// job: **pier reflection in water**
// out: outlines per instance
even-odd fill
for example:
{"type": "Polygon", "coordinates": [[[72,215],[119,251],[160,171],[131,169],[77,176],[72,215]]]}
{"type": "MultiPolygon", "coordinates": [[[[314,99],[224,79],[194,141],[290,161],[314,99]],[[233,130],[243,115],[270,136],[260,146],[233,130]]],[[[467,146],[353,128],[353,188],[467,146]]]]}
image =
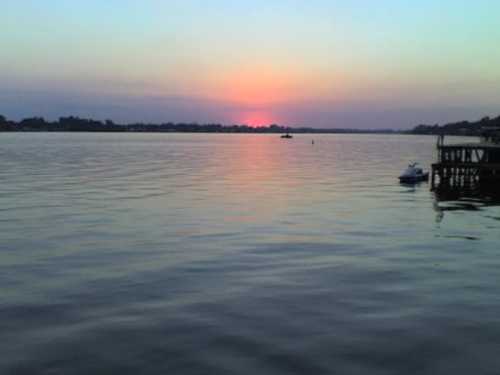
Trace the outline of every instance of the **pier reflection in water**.
{"type": "Polygon", "coordinates": [[[439,189],[434,192],[435,202],[434,207],[438,215],[439,221],[442,220],[446,211],[476,211],[488,208],[489,207],[496,207],[500,206],[500,193],[495,186],[489,186],[483,189],[474,189],[476,190],[458,188],[456,189],[439,189]]]}

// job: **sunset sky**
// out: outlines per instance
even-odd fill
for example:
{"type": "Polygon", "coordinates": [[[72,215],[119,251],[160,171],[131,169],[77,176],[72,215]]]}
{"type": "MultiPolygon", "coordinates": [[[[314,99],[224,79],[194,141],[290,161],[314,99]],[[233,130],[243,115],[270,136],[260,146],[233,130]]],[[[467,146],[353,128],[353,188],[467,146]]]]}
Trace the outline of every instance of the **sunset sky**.
{"type": "Polygon", "coordinates": [[[51,119],[70,114],[101,119],[110,118],[118,122],[153,121],[244,123],[255,125],[275,123],[294,126],[374,128],[407,128],[423,122],[432,123],[500,115],[500,1],[440,0],[377,0],[202,0],[1,0],[2,30],[0,34],[0,113],[14,119],[37,115],[51,119]]]}

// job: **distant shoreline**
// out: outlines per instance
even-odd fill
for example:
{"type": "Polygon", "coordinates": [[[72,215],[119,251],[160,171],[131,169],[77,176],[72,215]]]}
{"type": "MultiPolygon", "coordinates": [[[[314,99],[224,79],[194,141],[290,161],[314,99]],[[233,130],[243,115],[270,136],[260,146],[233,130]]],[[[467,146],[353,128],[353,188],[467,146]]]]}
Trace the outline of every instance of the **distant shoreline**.
{"type": "Polygon", "coordinates": [[[243,134],[266,135],[266,134],[275,135],[286,133],[297,135],[304,134],[347,134],[345,135],[354,134],[363,134],[367,135],[372,134],[399,135],[418,135],[407,131],[395,131],[397,130],[381,131],[376,130],[374,131],[343,130],[323,131],[319,129],[314,129],[310,131],[301,131],[293,130],[281,132],[263,131],[181,131],[146,130],[137,131],[125,130],[126,131],[104,130],[37,130],[29,129],[7,130],[0,129],[0,133],[116,133],[122,134],[129,133],[142,133],[181,134],[243,134]]]}
{"type": "Polygon", "coordinates": [[[442,125],[420,125],[408,130],[382,129],[321,128],[301,127],[291,127],[274,124],[254,127],[246,125],[224,125],[220,124],[176,123],[171,122],[158,124],[148,123],[117,124],[110,120],[102,121],[90,119],[84,119],[72,116],[60,118],[56,121],[47,121],[41,117],[26,118],[18,122],[9,120],[0,115],[0,132],[59,132],[138,133],[209,133],[232,134],[280,134],[284,133],[301,134],[403,134],[426,135],[446,135],[479,136],[484,128],[491,127],[500,128],[500,116],[493,118],[485,117],[475,122],[464,121],[442,125]]]}
{"type": "Polygon", "coordinates": [[[24,119],[18,122],[7,120],[4,116],[0,116],[0,132],[86,132],[129,133],[212,133],[235,134],[280,134],[284,133],[303,134],[397,134],[404,133],[404,131],[388,129],[363,129],[331,128],[290,127],[273,124],[266,126],[262,126],[254,127],[246,125],[198,124],[199,123],[173,123],[171,122],[159,124],[147,123],[117,124],[110,120],[100,121],[75,117],[62,117],[58,120],[53,122],[46,121],[44,118],[36,117],[24,119]]]}

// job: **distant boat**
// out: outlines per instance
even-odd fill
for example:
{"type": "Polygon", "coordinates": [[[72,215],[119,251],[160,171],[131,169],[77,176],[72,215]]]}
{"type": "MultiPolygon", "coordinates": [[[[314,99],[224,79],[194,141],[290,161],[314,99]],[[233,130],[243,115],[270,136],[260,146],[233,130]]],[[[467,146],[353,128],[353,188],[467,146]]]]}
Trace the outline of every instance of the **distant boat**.
{"type": "Polygon", "coordinates": [[[287,133],[283,135],[281,135],[282,140],[283,139],[290,139],[294,137],[288,133],[287,133]]]}
{"type": "Polygon", "coordinates": [[[419,163],[413,163],[408,165],[407,169],[399,176],[399,181],[402,183],[415,183],[423,181],[427,181],[429,177],[429,173],[427,172],[424,173],[422,169],[415,166],[419,163]]]}

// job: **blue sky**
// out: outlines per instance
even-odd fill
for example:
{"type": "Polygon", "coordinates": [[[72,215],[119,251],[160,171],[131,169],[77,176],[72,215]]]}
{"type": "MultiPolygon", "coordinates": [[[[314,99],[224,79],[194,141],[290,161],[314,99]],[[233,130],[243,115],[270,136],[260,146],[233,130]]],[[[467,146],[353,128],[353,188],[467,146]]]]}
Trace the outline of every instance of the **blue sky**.
{"type": "Polygon", "coordinates": [[[183,121],[262,124],[274,122],[290,125],[372,128],[379,127],[406,128],[422,122],[443,122],[500,114],[500,29],[497,25],[500,1],[421,1],[417,2],[389,0],[372,1],[272,0],[265,1],[117,0],[76,2],[67,0],[4,0],[2,4],[3,30],[0,34],[0,113],[15,119],[35,115],[50,118],[71,114],[120,121],[183,121]]]}

